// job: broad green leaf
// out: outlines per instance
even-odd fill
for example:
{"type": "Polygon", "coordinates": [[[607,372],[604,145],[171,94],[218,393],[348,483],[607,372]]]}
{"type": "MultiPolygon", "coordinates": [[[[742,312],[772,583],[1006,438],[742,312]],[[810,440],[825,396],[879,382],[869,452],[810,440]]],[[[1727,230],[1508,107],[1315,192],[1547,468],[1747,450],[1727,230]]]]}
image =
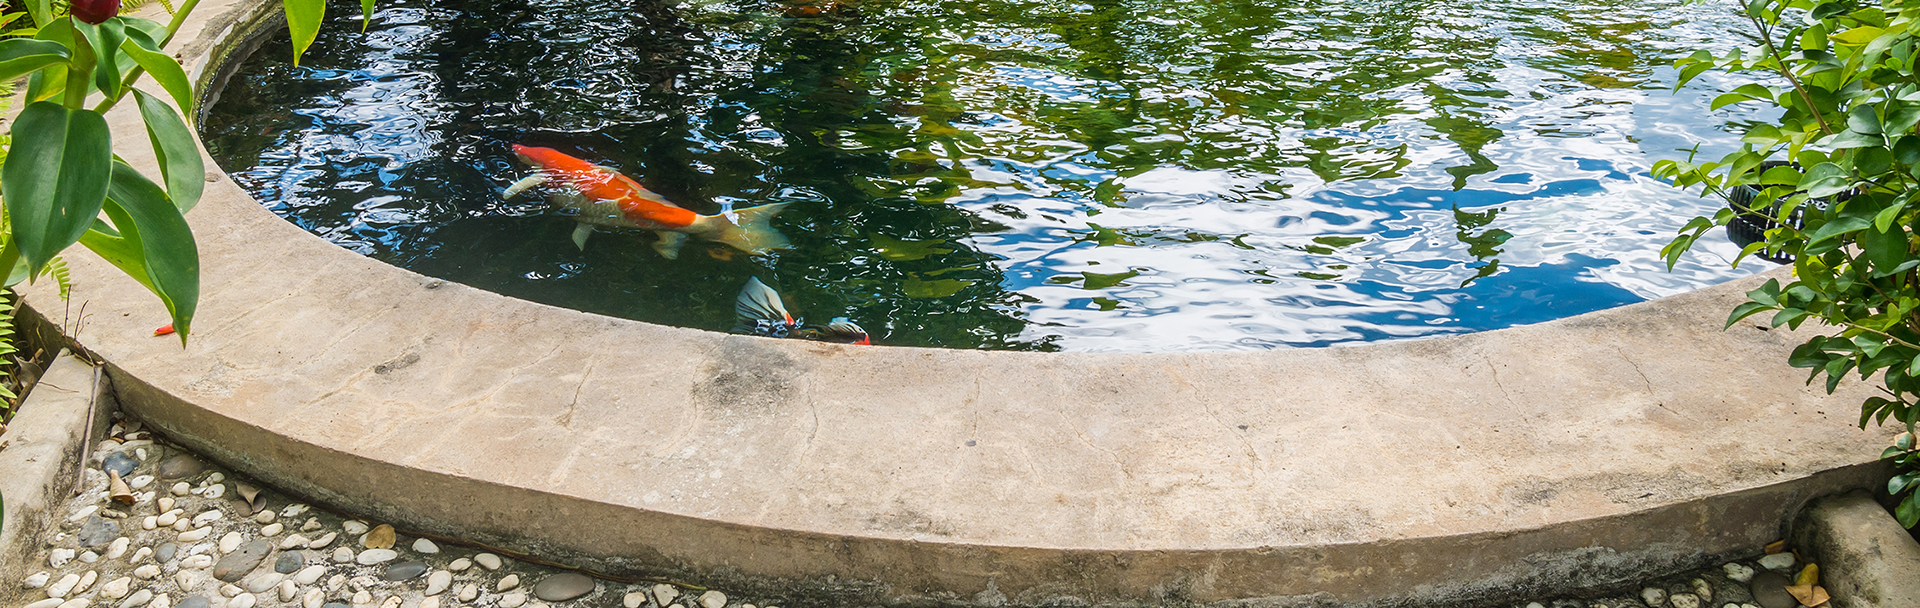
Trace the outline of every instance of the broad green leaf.
{"type": "Polygon", "coordinates": [[[1847,116],[1848,130],[1863,134],[1878,135],[1882,133],[1881,122],[1875,108],[1870,105],[1861,105],[1855,107],[1847,116]]]}
{"type": "Polygon", "coordinates": [[[360,0],[363,13],[363,33],[367,30],[370,25],[371,16],[374,11],[376,0],[360,0]]]}
{"type": "Polygon", "coordinates": [[[1898,217],[1905,209],[1904,205],[1900,204],[1895,204],[1887,207],[1877,214],[1874,219],[1874,229],[1885,233],[1898,217]]]}
{"type": "Polygon", "coordinates": [[[4,165],[0,167],[0,195],[8,212],[12,237],[35,277],[53,256],[78,240],[101,210],[112,171],[111,140],[106,121],[100,114],[87,110],[69,110],[57,103],[42,101],[29,104],[11,127],[12,147],[4,165]]]}
{"type": "Polygon", "coordinates": [[[126,39],[123,23],[116,18],[97,25],[74,21],[72,25],[74,31],[87,41],[93,51],[95,58],[94,76],[93,85],[111,99],[119,97],[124,76],[119,65],[119,49],[126,39]]]}
{"type": "Polygon", "coordinates": [[[282,0],[284,10],[292,40],[294,65],[298,67],[300,58],[315,40],[324,16],[325,0],[282,0]]]}
{"type": "Polygon", "coordinates": [[[1900,225],[1889,225],[1887,230],[1883,232],[1872,226],[1868,226],[1856,233],[1856,239],[1877,272],[1875,276],[1883,276],[1906,260],[1909,252],[1907,234],[1900,225]]]}
{"type": "Polygon", "coordinates": [[[1742,319],[1749,317],[1760,312],[1772,308],[1769,305],[1757,302],[1747,302],[1741,304],[1734,309],[1727,320],[1725,327],[1730,327],[1742,319]]]}
{"type": "Polygon", "coordinates": [[[10,81],[18,77],[51,65],[63,64],[72,56],[65,45],[50,41],[27,39],[0,40],[0,81],[10,81]]]}
{"type": "Polygon", "coordinates": [[[1851,185],[1846,170],[1831,162],[1822,162],[1813,166],[1801,179],[1798,185],[1800,189],[1806,191],[1809,197],[1827,197],[1848,190],[1851,185]]]}
{"type": "Polygon", "coordinates": [[[132,91],[138,104],[170,197],[181,213],[192,210],[204,190],[206,169],[191,131],[172,107],[160,99],[137,89],[132,91]]]}
{"type": "Polygon", "coordinates": [[[112,234],[96,230],[90,230],[79,239],[79,243],[129,276],[151,291],[155,288],[147,275],[145,259],[137,243],[130,242],[118,234],[117,230],[112,234]]]}
{"type": "Polygon", "coordinates": [[[192,84],[180,64],[168,54],[151,50],[153,43],[146,33],[128,29],[127,42],[120,48],[160,84],[178,106],[182,114],[190,118],[193,114],[195,97],[192,84]]]}
{"type": "Polygon", "coordinates": [[[1817,144],[1839,149],[1847,149],[1886,145],[1884,137],[1878,134],[1863,133],[1850,130],[1846,130],[1838,133],[1833,136],[1822,140],[1817,144]]]}
{"type": "Polygon", "coordinates": [[[1857,231],[1872,226],[1872,216],[1867,214],[1845,213],[1828,221],[1820,226],[1807,240],[1809,245],[1822,242],[1845,233],[1857,231]]]}
{"type": "Polygon", "coordinates": [[[126,242],[137,247],[143,258],[149,288],[164,301],[171,314],[174,328],[185,341],[197,305],[200,269],[195,239],[179,209],[159,186],[125,163],[114,162],[112,182],[105,209],[126,242]]]}
{"type": "Polygon", "coordinates": [[[1920,492],[1909,495],[1899,503],[1895,511],[1896,517],[1902,526],[1910,529],[1914,528],[1916,524],[1920,524],[1920,503],[1915,502],[1920,496],[1920,492]]]}
{"type": "Polygon", "coordinates": [[[1869,43],[1875,38],[1883,34],[1884,30],[1878,27],[1868,26],[1861,26],[1831,35],[1830,39],[1839,44],[1850,46],[1863,46],[1869,43]]]}
{"type": "Polygon", "coordinates": [[[55,20],[51,0],[26,0],[25,3],[37,26],[42,28],[46,27],[55,20]]]}
{"type": "Polygon", "coordinates": [[[1910,487],[1916,479],[1920,479],[1920,473],[1912,472],[1908,472],[1893,476],[1889,481],[1887,487],[1889,494],[1897,496],[1910,487]]]}

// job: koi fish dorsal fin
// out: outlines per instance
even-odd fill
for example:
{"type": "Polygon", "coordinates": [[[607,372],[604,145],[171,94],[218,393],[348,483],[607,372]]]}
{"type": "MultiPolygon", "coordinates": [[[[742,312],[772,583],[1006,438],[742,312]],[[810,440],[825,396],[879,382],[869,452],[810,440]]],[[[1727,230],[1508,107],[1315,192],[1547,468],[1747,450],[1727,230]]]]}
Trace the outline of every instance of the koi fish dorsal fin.
{"type": "Polygon", "coordinates": [[[727,215],[697,216],[691,227],[694,234],[704,239],[722,243],[753,255],[763,255],[777,249],[786,249],[791,247],[789,240],[771,225],[771,219],[791,203],[776,203],[736,210],[731,215],[734,219],[730,220],[727,215]]]}
{"type": "Polygon", "coordinates": [[[786,310],[779,294],[756,277],[750,277],[749,281],[742,289],[736,299],[736,315],[747,320],[763,320],[780,323],[789,323],[793,321],[790,314],[786,310]]]}
{"type": "Polygon", "coordinates": [[[541,185],[548,180],[548,175],[543,171],[536,171],[534,174],[519,180],[507,187],[502,194],[502,200],[509,199],[528,189],[541,185]]]}

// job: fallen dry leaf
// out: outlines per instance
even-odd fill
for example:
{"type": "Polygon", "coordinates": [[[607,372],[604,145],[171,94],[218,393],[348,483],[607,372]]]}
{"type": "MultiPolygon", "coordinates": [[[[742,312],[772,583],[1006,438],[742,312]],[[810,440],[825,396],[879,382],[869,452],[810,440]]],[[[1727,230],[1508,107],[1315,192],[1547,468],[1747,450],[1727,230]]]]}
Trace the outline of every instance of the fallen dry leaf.
{"type": "Polygon", "coordinates": [[[1776,554],[1785,551],[1786,541],[1780,540],[1766,545],[1765,550],[1765,554],[1776,554]]]}
{"type": "Polygon", "coordinates": [[[1818,584],[1819,580],[1819,572],[1817,564],[1808,563],[1794,579],[1794,585],[1799,586],[1812,586],[1818,584]]]}
{"type": "Polygon", "coordinates": [[[1786,590],[1803,606],[1816,608],[1826,603],[1830,598],[1827,591],[1823,587],[1811,585],[1786,586],[1786,590]]]}

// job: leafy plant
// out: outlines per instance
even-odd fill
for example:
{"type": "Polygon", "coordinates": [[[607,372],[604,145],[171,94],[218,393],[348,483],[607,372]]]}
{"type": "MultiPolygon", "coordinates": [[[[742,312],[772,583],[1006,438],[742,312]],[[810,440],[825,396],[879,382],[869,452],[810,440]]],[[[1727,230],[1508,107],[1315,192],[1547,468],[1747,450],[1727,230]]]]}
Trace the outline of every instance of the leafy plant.
{"type": "MultiPolygon", "coordinates": [[[[1703,50],[1676,62],[1682,85],[1709,70],[1758,78],[1716,97],[1713,109],[1744,103],[1779,110],[1779,118],[1755,123],[1744,132],[1742,147],[1716,162],[1660,160],[1652,173],[1677,185],[1729,197],[1744,188],[1752,200],[1691,221],[1662,253],[1670,266],[1711,228],[1739,221],[1765,228],[1765,240],[1746,246],[1740,258],[1762,252],[1776,259],[1792,259],[1794,274],[1786,285],[1774,279],[1747,294],[1750,300],[1733,309],[1728,325],[1764,312],[1772,312],[1771,325],[1795,327],[1813,319],[1837,331],[1808,339],[1789,356],[1791,366],[1810,370],[1809,383],[1824,376],[1830,394],[1847,375],[1879,380],[1881,394],[1864,401],[1859,424],[1897,420],[1909,429],[1902,442],[1884,454],[1911,470],[1920,460],[1912,456],[1912,435],[1920,412],[1920,260],[1915,239],[1920,223],[1920,56],[1920,1],[1890,0],[1878,4],[1813,0],[1744,0],[1741,7],[1753,28],[1754,44],[1718,56],[1703,50]]],[[[1895,513],[1908,528],[1920,523],[1920,504],[1908,493],[1895,513]]],[[[1887,488],[1897,496],[1918,486],[1912,470],[1894,478],[1887,488]]]]}

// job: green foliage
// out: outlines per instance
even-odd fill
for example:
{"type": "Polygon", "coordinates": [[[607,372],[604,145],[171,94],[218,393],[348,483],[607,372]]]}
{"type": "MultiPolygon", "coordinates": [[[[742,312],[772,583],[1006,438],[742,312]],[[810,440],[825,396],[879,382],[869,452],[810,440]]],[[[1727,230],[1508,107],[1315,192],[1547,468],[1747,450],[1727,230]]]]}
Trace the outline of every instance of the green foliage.
{"type": "MultiPolygon", "coordinates": [[[[1710,229],[1740,220],[1768,227],[1765,241],[1748,246],[1741,257],[1761,252],[1794,260],[1791,282],[1768,281],[1731,312],[1727,325],[1770,311],[1770,325],[1797,327],[1812,319],[1838,331],[1809,339],[1790,354],[1790,365],[1809,370],[1809,383],[1822,378],[1829,393],[1850,373],[1868,381],[1878,377],[1883,394],[1864,401],[1859,424],[1896,420],[1908,428],[1902,444],[1886,452],[1908,470],[1888,486],[1896,495],[1916,488],[1912,436],[1920,410],[1920,246],[1920,94],[1920,1],[1890,0],[1882,4],[1809,0],[1753,0],[1742,3],[1758,43],[1717,56],[1703,50],[1676,62],[1681,85],[1710,70],[1756,77],[1763,83],[1744,84],[1713,99],[1714,109],[1743,103],[1780,110],[1777,120],[1755,123],[1744,133],[1742,148],[1715,162],[1659,161],[1652,173],[1677,185],[1729,197],[1738,188],[1757,194],[1751,202],[1691,221],[1662,253],[1670,266],[1710,229]],[[1791,161],[1762,167],[1765,160],[1791,161]]],[[[1920,505],[1910,493],[1897,509],[1900,520],[1910,527],[1920,522],[1920,505]]]]}

